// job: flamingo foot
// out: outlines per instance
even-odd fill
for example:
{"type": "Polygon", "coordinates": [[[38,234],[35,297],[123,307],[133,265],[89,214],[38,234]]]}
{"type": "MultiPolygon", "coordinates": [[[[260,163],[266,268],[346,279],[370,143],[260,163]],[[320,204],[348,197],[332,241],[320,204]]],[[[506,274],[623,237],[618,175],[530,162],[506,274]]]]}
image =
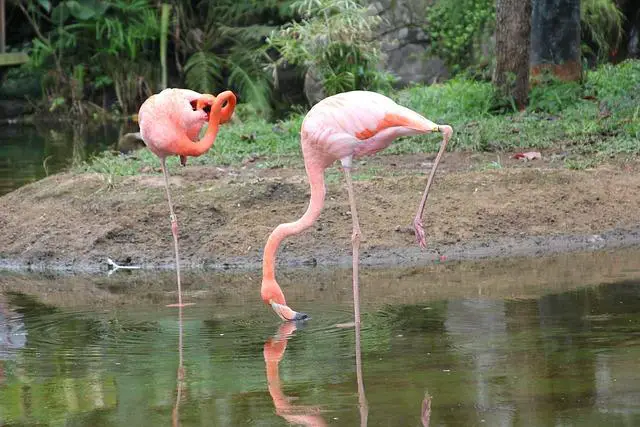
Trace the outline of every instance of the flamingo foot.
{"type": "Polygon", "coordinates": [[[426,242],[426,237],[422,222],[420,218],[416,217],[414,220],[414,226],[416,238],[417,242],[421,248],[425,249],[427,245],[426,242]]]}
{"type": "Polygon", "coordinates": [[[279,304],[275,302],[271,302],[272,308],[277,315],[284,321],[303,321],[311,319],[306,313],[296,312],[286,305],[282,304],[279,304]]]}
{"type": "Polygon", "coordinates": [[[195,303],[186,303],[178,304],[180,303],[177,303],[173,304],[169,304],[165,306],[168,307],[183,307],[195,305],[195,303]]]}

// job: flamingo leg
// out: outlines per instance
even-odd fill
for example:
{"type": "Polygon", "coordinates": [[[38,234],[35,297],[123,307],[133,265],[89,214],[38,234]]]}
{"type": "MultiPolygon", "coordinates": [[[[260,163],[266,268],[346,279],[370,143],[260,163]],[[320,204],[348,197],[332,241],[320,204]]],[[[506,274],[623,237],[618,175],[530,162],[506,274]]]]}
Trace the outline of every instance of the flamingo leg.
{"type": "Polygon", "coordinates": [[[423,193],[421,201],[419,205],[417,213],[414,219],[414,227],[417,241],[421,248],[426,248],[426,239],[422,221],[422,218],[428,194],[431,186],[439,163],[444,152],[445,152],[446,146],[451,135],[452,131],[450,126],[439,126],[437,130],[443,132],[443,141],[430,172],[425,189],[423,193]]]}
{"type": "Polygon", "coordinates": [[[350,167],[345,167],[343,166],[349,198],[353,226],[352,241],[352,250],[353,286],[354,314],[354,321],[359,327],[360,321],[359,281],[359,250],[361,238],[361,233],[357,211],[355,196],[353,188],[350,167]]]}
{"type": "Polygon", "coordinates": [[[174,212],[169,187],[168,173],[166,165],[166,160],[163,156],[160,161],[164,177],[166,193],[170,212],[171,227],[174,243],[177,279],[178,295],[178,304],[170,304],[169,307],[183,307],[181,289],[181,279],[179,259],[178,230],[178,225],[177,218],[174,212]]]}
{"type": "Polygon", "coordinates": [[[359,248],[362,234],[360,228],[355,196],[353,187],[350,167],[343,166],[349,197],[353,227],[352,240],[353,253],[352,251],[353,285],[354,315],[356,346],[356,369],[361,423],[362,427],[367,425],[368,411],[368,406],[365,394],[362,371],[361,348],[360,338],[361,336],[361,321],[360,308],[359,285],[359,248]]]}

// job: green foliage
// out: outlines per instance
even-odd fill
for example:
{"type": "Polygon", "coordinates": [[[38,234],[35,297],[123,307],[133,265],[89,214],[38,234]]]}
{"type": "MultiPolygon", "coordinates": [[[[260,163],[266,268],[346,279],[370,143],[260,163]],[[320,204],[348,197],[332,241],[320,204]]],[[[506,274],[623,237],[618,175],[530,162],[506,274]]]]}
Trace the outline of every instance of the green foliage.
{"type": "Polygon", "coordinates": [[[541,78],[530,90],[528,110],[535,112],[541,112],[556,115],[580,102],[583,89],[580,83],[576,82],[562,82],[548,75],[541,78]]]}
{"type": "Polygon", "coordinates": [[[495,0],[463,0],[457,1],[439,0],[427,10],[427,25],[425,29],[431,39],[430,53],[443,59],[454,74],[459,72],[472,65],[489,61],[488,57],[482,57],[488,53],[482,51],[481,46],[482,42],[490,37],[495,27],[495,0]]]}
{"type": "MultiPolygon", "coordinates": [[[[453,75],[466,70],[474,74],[477,70],[483,78],[489,78],[492,67],[493,53],[485,51],[491,45],[490,39],[495,29],[495,0],[437,0],[427,11],[425,30],[432,40],[428,53],[443,58],[453,75]]],[[[588,39],[591,43],[583,43],[583,51],[594,56],[600,61],[606,60],[609,54],[617,48],[622,36],[623,13],[617,8],[615,0],[581,0],[581,25],[584,39],[588,39]]]]}
{"type": "Polygon", "coordinates": [[[594,55],[599,61],[603,61],[607,59],[612,50],[616,49],[622,37],[624,15],[618,8],[614,0],[581,0],[581,26],[584,38],[585,36],[593,43],[595,50],[587,44],[583,43],[583,50],[594,55]]]}
{"type": "Polygon", "coordinates": [[[39,36],[33,42],[30,54],[32,68],[47,70],[54,64],[55,72],[49,73],[44,81],[45,92],[50,100],[64,98],[72,113],[82,113],[84,89],[101,90],[113,86],[123,113],[135,111],[140,101],[150,95],[157,79],[151,60],[155,59],[152,49],[148,49],[148,43],[157,39],[159,34],[158,11],[146,0],[119,0],[103,1],[91,0],[80,2],[70,0],[62,1],[54,7],[47,1],[28,1],[22,9],[39,36]],[[49,24],[53,29],[45,35],[39,30],[49,24]],[[87,82],[97,82],[93,87],[87,88],[87,82]]]}
{"type": "Polygon", "coordinates": [[[187,87],[200,92],[215,93],[231,87],[239,96],[240,101],[253,104],[256,114],[267,116],[271,108],[271,87],[267,71],[263,65],[266,61],[265,40],[268,34],[276,28],[275,24],[263,25],[262,15],[269,14],[283,20],[290,16],[290,5],[293,1],[243,1],[227,0],[214,2],[202,0],[197,2],[179,2],[176,22],[177,46],[180,62],[184,63],[184,78],[187,87]]]}
{"type": "Polygon", "coordinates": [[[355,0],[302,0],[296,2],[293,7],[303,20],[285,25],[270,35],[267,42],[279,52],[281,57],[271,65],[274,69],[281,62],[297,65],[310,69],[321,78],[326,94],[331,95],[344,91],[360,89],[381,90],[389,89],[392,77],[376,69],[380,55],[378,42],[372,41],[374,28],[380,23],[380,18],[369,13],[366,7],[355,0]]]}

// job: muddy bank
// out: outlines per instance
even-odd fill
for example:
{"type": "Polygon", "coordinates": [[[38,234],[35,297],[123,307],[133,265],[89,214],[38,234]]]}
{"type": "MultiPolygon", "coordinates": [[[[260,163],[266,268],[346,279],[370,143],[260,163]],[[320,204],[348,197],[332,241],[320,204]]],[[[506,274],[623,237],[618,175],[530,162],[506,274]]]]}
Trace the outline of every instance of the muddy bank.
{"type": "MultiPolygon", "coordinates": [[[[432,161],[423,155],[385,155],[357,163],[355,190],[357,194],[363,233],[362,262],[366,265],[417,265],[439,262],[443,255],[449,260],[533,255],[640,245],[640,162],[634,160],[610,162],[592,170],[570,171],[554,160],[516,161],[503,154],[499,169],[495,169],[496,154],[448,153],[433,187],[424,219],[429,248],[419,250],[410,226],[432,161]]],[[[0,198],[0,258],[4,268],[91,271],[107,269],[106,258],[150,268],[173,268],[173,256],[166,202],[159,170],[130,177],[109,177],[98,174],[59,174],[21,188],[0,198]]],[[[307,207],[309,191],[303,167],[262,169],[250,164],[236,168],[189,167],[172,170],[171,186],[180,224],[181,259],[184,267],[212,269],[249,269],[259,267],[264,243],[275,225],[297,219],[307,207]]],[[[319,221],[302,235],[288,239],[280,251],[279,262],[284,265],[350,265],[351,218],[341,172],[336,168],[327,172],[327,202],[319,221]]]]}

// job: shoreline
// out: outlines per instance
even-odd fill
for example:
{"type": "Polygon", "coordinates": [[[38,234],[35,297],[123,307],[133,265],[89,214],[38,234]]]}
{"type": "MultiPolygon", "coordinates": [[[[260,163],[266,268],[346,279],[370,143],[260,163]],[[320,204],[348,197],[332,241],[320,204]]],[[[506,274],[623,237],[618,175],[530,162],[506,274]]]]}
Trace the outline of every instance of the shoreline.
{"type": "MultiPolygon", "coordinates": [[[[640,246],[640,161],[612,162],[587,170],[568,170],[547,159],[525,162],[505,159],[502,170],[485,169],[495,154],[449,152],[438,171],[423,220],[427,236],[427,249],[419,249],[410,224],[425,182],[425,155],[388,155],[365,159],[357,165],[355,186],[363,234],[360,262],[364,266],[422,266],[446,262],[495,258],[533,257],[566,252],[602,250],[640,246]]],[[[44,271],[74,273],[107,272],[107,257],[119,264],[140,266],[147,270],[168,270],[175,269],[162,174],[152,170],[129,176],[109,176],[98,173],[59,173],[0,196],[0,269],[14,271],[44,271]]],[[[303,166],[265,168],[252,164],[232,167],[189,166],[171,171],[172,195],[179,221],[181,268],[218,271],[260,270],[263,246],[272,230],[280,223],[295,220],[306,210],[309,198],[308,184],[303,166]]],[[[327,172],[327,195],[323,212],[311,228],[284,241],[277,258],[279,268],[312,266],[345,267],[351,264],[351,219],[344,184],[338,169],[327,172]]]]}

